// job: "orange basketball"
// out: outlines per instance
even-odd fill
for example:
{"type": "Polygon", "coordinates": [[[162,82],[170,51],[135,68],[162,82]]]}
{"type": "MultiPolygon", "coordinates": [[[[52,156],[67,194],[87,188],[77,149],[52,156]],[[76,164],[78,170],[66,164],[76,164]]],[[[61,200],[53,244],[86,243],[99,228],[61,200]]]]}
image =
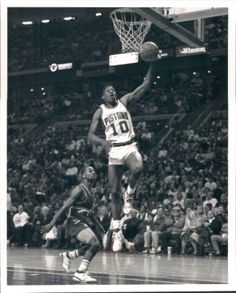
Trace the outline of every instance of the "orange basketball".
{"type": "Polygon", "coordinates": [[[140,49],[139,54],[142,60],[146,62],[151,62],[157,60],[158,58],[159,47],[153,42],[146,42],[144,43],[143,43],[140,49]]]}

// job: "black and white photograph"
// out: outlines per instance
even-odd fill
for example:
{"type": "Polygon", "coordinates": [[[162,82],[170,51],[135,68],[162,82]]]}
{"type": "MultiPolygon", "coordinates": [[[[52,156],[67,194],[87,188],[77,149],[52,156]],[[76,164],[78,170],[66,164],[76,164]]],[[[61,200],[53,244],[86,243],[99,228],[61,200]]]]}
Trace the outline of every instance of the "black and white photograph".
{"type": "Polygon", "coordinates": [[[234,290],[235,258],[235,117],[235,5],[228,1],[187,1],[113,1],[87,1],[59,1],[5,1],[1,5],[1,234],[1,292],[84,292],[213,291],[234,290]]]}

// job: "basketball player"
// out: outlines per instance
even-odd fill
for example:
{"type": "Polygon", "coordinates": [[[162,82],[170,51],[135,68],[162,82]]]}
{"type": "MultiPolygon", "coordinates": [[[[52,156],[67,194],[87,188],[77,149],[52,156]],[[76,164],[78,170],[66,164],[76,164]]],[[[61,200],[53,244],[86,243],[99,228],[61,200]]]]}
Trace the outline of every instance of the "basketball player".
{"type": "Polygon", "coordinates": [[[130,172],[129,183],[126,191],[124,195],[124,202],[132,201],[143,167],[142,158],[138,150],[131,118],[127,106],[133,102],[138,101],[147,91],[151,86],[154,73],[154,63],[151,63],[143,83],[132,92],[125,95],[119,99],[117,98],[117,94],[113,86],[109,85],[104,88],[102,98],[103,103],[96,111],[93,116],[88,136],[89,143],[100,145],[105,149],[109,156],[108,173],[108,182],[110,187],[111,197],[111,209],[113,221],[112,225],[115,232],[118,232],[120,225],[120,216],[121,212],[120,197],[120,191],[123,165],[127,166],[130,172]],[[95,134],[100,120],[101,120],[104,126],[106,139],[101,138],[95,134]]]}
{"type": "MultiPolygon", "coordinates": [[[[93,167],[89,166],[81,171],[82,180],[81,184],[80,184],[73,189],[70,196],[59,211],[55,214],[51,222],[41,228],[41,232],[44,233],[50,231],[57,221],[62,214],[68,211],[67,218],[67,230],[71,237],[75,236],[81,242],[87,246],[84,256],[80,265],[73,275],[73,280],[74,280],[80,283],[91,283],[96,282],[96,279],[91,277],[88,272],[88,267],[91,261],[96,254],[99,250],[101,246],[98,238],[90,227],[91,227],[89,219],[89,213],[91,210],[93,197],[92,199],[91,189],[92,183],[95,182],[97,176],[93,167]]],[[[60,258],[62,262],[63,267],[68,273],[70,266],[71,260],[76,258],[79,256],[79,252],[76,248],[76,250],[69,252],[60,253],[60,258]]]]}

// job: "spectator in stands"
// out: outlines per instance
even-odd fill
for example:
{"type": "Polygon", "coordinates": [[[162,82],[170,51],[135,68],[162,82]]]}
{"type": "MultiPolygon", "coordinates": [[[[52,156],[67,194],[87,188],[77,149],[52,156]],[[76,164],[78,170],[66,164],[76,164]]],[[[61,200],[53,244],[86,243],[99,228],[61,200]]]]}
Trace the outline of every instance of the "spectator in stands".
{"type": "Polygon", "coordinates": [[[209,177],[207,182],[205,184],[205,188],[207,188],[211,191],[213,191],[217,188],[217,184],[216,183],[213,179],[212,177],[209,177]]]}
{"type": "Polygon", "coordinates": [[[18,212],[13,216],[14,230],[10,240],[10,244],[16,244],[17,246],[21,246],[25,245],[25,247],[28,247],[31,243],[32,229],[32,225],[29,221],[30,217],[24,210],[22,205],[19,205],[18,208],[18,212]]]}
{"type": "Polygon", "coordinates": [[[225,210],[228,206],[228,199],[226,193],[223,193],[221,194],[220,203],[224,208],[225,210]]]}
{"type": "Polygon", "coordinates": [[[177,199],[173,201],[173,206],[180,205],[181,209],[184,210],[186,209],[186,200],[183,198],[182,193],[183,192],[177,192],[176,198],[177,199]]]}
{"type": "Polygon", "coordinates": [[[137,251],[142,251],[144,239],[143,238],[143,231],[144,225],[143,227],[143,222],[141,219],[137,218],[137,211],[134,209],[132,207],[129,213],[129,217],[123,221],[121,218],[121,222],[123,222],[122,227],[122,231],[124,238],[125,241],[126,239],[126,247],[132,252],[134,248],[137,251]]]}
{"type": "Polygon", "coordinates": [[[164,221],[165,223],[165,215],[162,207],[157,208],[157,213],[156,215],[152,221],[146,221],[146,231],[144,231],[144,249],[143,253],[149,253],[155,254],[161,251],[161,249],[159,241],[159,237],[164,230],[165,232],[166,227],[164,221]]]}
{"type": "Polygon", "coordinates": [[[199,204],[196,209],[197,215],[197,216],[202,223],[202,225],[199,229],[199,238],[198,245],[199,255],[204,255],[205,251],[203,250],[207,247],[209,247],[209,242],[208,225],[208,218],[206,214],[204,213],[202,204],[199,204]]]}
{"type": "MultiPolygon", "coordinates": [[[[46,204],[43,204],[41,209],[42,217],[41,222],[41,226],[43,226],[49,223],[51,220],[53,216],[53,215],[49,208],[46,204]]],[[[46,242],[45,236],[47,235],[43,234],[42,235],[43,242],[46,242]]]]}
{"type": "Polygon", "coordinates": [[[160,242],[161,250],[162,252],[166,252],[167,251],[167,247],[170,246],[170,233],[169,231],[172,226],[173,226],[174,222],[174,220],[172,214],[172,205],[170,204],[166,205],[163,205],[164,219],[164,228],[161,233],[156,234],[159,236],[158,243],[160,242]]]}
{"type": "Polygon", "coordinates": [[[186,217],[184,226],[182,230],[183,231],[181,237],[182,238],[181,243],[181,254],[185,255],[184,254],[186,253],[186,245],[190,242],[193,248],[193,255],[197,255],[197,246],[199,242],[199,230],[202,226],[203,224],[201,220],[201,219],[198,218],[197,215],[196,211],[192,210],[190,210],[186,213],[186,217]]]}
{"type": "Polygon", "coordinates": [[[103,205],[102,205],[97,208],[98,211],[97,216],[97,217],[100,222],[102,225],[105,231],[106,232],[109,228],[111,219],[111,215],[109,215],[107,206],[103,205]]]}
{"type": "Polygon", "coordinates": [[[182,209],[180,204],[175,204],[173,208],[172,207],[172,211],[173,221],[174,219],[173,225],[167,228],[167,232],[169,232],[169,246],[172,246],[173,248],[173,252],[179,254],[181,251],[181,238],[182,230],[185,224],[185,214],[184,216],[181,212],[182,209]]]}
{"type": "Polygon", "coordinates": [[[210,203],[208,203],[204,206],[206,207],[203,207],[204,214],[208,220],[208,216],[207,216],[209,211],[212,211],[212,204],[210,203]]]}
{"type": "Polygon", "coordinates": [[[202,219],[203,222],[206,222],[207,221],[207,217],[204,213],[202,204],[198,204],[200,205],[197,205],[196,212],[198,217],[202,219]]]}
{"type": "Polygon", "coordinates": [[[210,239],[210,235],[215,234],[219,234],[221,230],[222,226],[222,224],[221,220],[218,215],[215,216],[213,211],[208,211],[208,212],[207,216],[208,220],[209,221],[204,224],[208,226],[209,236],[210,239]]]}
{"type": "Polygon", "coordinates": [[[227,221],[228,223],[228,219],[227,214],[223,205],[221,204],[219,204],[217,208],[213,209],[213,211],[215,216],[219,216],[218,217],[222,224],[226,223],[227,221]]]}
{"type": "Polygon", "coordinates": [[[211,204],[213,209],[217,204],[217,199],[213,197],[213,193],[212,191],[208,191],[206,195],[206,198],[203,202],[203,208],[204,206],[204,209],[207,204],[211,204]]]}
{"type": "Polygon", "coordinates": [[[221,246],[224,245],[228,246],[228,223],[224,223],[222,226],[220,233],[215,235],[216,234],[211,235],[211,243],[215,252],[215,254],[216,256],[221,255],[221,246]]]}

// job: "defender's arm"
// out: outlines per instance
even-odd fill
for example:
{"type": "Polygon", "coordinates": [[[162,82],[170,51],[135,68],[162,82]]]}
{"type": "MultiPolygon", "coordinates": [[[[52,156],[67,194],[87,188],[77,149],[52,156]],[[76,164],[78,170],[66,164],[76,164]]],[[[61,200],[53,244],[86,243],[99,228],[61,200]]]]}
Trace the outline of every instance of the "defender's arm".
{"type": "Polygon", "coordinates": [[[51,230],[56,223],[57,221],[74,202],[77,197],[81,194],[81,189],[78,189],[76,186],[76,188],[72,190],[70,197],[68,198],[64,204],[56,213],[50,223],[46,225],[41,227],[40,231],[42,232],[40,233],[45,233],[51,230]]]}

